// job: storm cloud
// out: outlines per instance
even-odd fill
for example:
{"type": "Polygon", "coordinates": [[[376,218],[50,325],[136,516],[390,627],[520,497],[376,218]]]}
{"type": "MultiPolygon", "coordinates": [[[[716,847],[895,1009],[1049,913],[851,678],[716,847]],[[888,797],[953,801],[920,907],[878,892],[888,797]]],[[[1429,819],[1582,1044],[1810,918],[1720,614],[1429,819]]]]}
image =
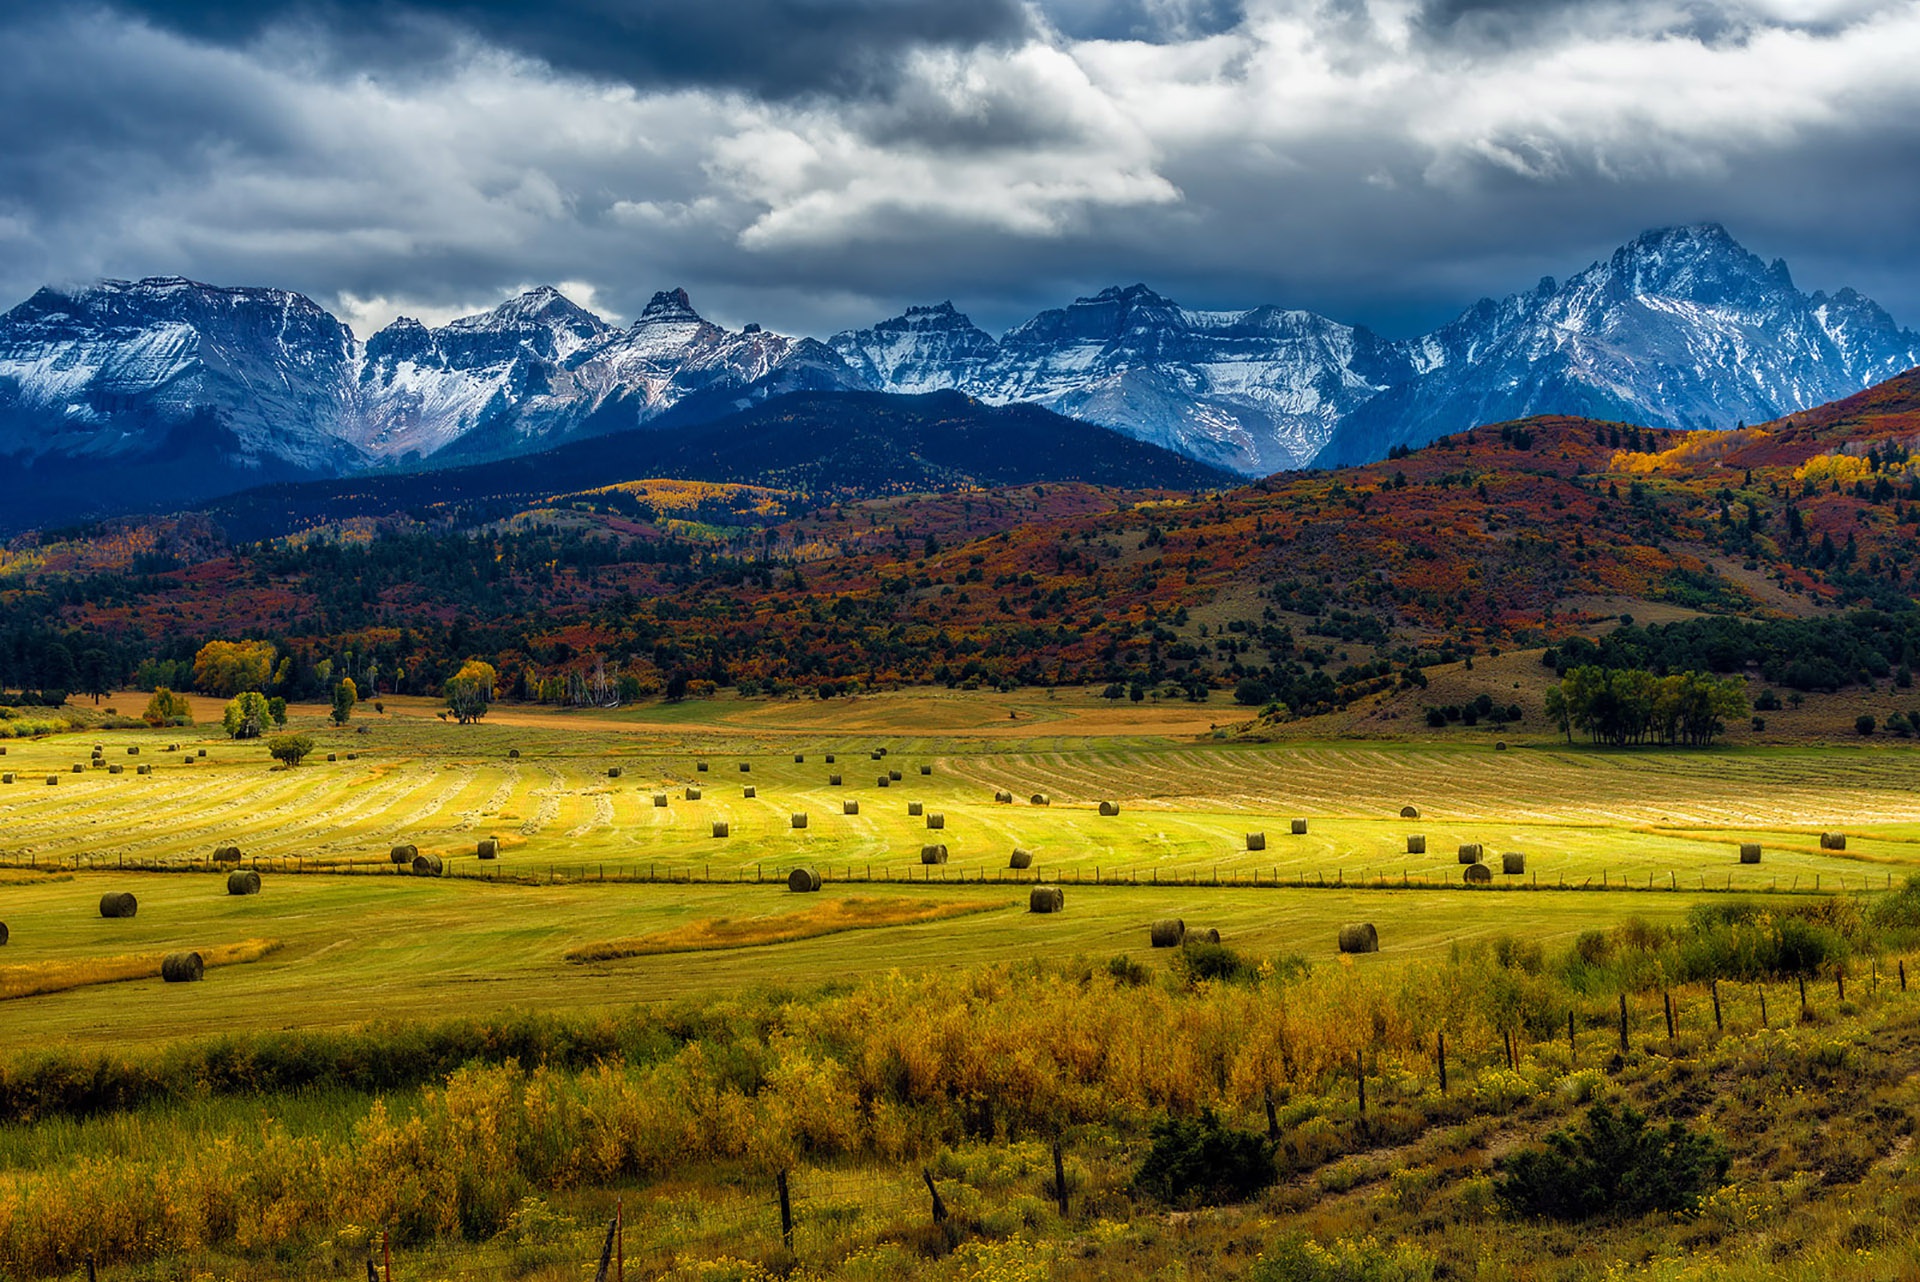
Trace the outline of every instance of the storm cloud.
{"type": "Polygon", "coordinates": [[[1291,304],[1400,335],[1432,325],[1480,297],[1576,270],[1648,226],[1717,219],[1759,254],[1787,257],[1803,287],[1861,287],[1909,324],[1920,321],[1920,77],[1920,4],[1887,0],[1626,0],[1522,4],[1512,0],[988,0],[709,0],[706,4],[281,2],[0,6],[0,297],[21,299],[42,283],[164,273],[301,289],[365,330],[401,313],[442,320],[549,281],[610,316],[632,318],[655,289],[683,284],[714,318],[818,334],[947,297],[992,328],[1108,284],[1142,280],[1192,306],[1291,304]]]}

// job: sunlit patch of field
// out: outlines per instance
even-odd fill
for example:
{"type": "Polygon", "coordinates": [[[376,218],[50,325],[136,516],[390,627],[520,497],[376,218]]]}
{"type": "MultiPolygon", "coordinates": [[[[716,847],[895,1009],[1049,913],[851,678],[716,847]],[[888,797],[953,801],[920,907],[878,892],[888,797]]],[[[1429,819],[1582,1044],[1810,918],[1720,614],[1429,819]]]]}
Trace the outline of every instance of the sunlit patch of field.
{"type": "MultiPolygon", "coordinates": [[[[160,978],[164,954],[155,952],[91,958],[51,960],[14,965],[0,965],[0,1000],[18,999],[95,985],[160,978]]],[[[260,960],[280,947],[278,940],[251,939],[229,944],[196,946],[206,968],[243,964],[260,960]]]]}
{"type": "Polygon", "coordinates": [[[1007,907],[1003,901],[854,898],[829,900],[816,907],[738,919],[720,918],[704,919],[652,935],[595,942],[568,950],[567,961],[595,962],[661,954],[744,948],[797,941],[850,931],[930,922],[1007,907]]]}

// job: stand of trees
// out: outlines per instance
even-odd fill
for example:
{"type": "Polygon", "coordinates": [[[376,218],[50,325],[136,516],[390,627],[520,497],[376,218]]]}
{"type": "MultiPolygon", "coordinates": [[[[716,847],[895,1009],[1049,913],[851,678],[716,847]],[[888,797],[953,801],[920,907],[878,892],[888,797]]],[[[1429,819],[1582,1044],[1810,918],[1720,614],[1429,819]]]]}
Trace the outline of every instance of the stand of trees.
{"type": "Polygon", "coordinates": [[[1660,676],[1646,669],[1609,669],[1592,664],[1570,669],[1561,684],[1548,689],[1545,713],[1571,740],[1575,729],[1586,733],[1593,743],[1625,746],[1652,743],[1698,747],[1709,746],[1730,719],[1747,714],[1744,683],[1737,678],[1718,678],[1695,671],[1660,676]]]}

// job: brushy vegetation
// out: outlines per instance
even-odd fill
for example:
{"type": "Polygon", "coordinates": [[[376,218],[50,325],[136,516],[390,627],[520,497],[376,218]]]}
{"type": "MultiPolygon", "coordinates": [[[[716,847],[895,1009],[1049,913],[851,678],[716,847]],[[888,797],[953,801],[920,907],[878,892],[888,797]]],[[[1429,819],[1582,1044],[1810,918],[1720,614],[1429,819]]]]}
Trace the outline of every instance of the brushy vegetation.
{"type": "Polygon", "coordinates": [[[1593,1105],[1582,1128],[1552,1132],[1544,1148],[1523,1150],[1508,1161],[1496,1192],[1505,1203],[1520,1214],[1568,1220],[1694,1210],[1700,1199],[1723,1183],[1732,1159],[1724,1144],[1711,1135],[1694,1133],[1678,1121],[1650,1129],[1644,1116],[1628,1106],[1616,1110],[1601,1102],[1593,1105]]]}
{"type": "MultiPolygon", "coordinates": [[[[1270,1211],[1292,1205],[1303,1177],[1330,1194],[1385,1177],[1365,1156],[1378,1145],[1422,1145],[1424,1166],[1387,1192],[1418,1223],[1441,1189],[1475,1223],[1508,1204],[1520,1216],[1640,1217],[1700,1200],[1701,1215],[1735,1216],[1725,1156],[1694,1119],[1743,1142],[1744,1178],[1792,1179],[1811,1169],[1855,1181],[1913,1125],[1902,1059],[1872,1049],[1873,1024],[1853,1005],[1834,1005],[1794,1029],[1764,1028],[1753,1003],[1728,994],[1727,1031],[1711,1032],[1704,990],[1675,983],[1668,994],[1686,1007],[1670,1039],[1637,985],[1674,981],[1629,958],[1678,959],[1693,939],[1761,921],[1723,912],[1662,932],[1635,923],[1560,956],[1510,937],[1395,970],[1238,963],[1214,979],[1180,967],[1158,982],[1127,967],[1037,964],[883,978],[802,994],[767,992],[629,1016],[537,1017],[327,1033],[242,1035],[141,1057],[48,1054],[11,1062],[0,1075],[0,1113],[20,1125],[104,1111],[143,1117],[138,1151],[77,1149],[0,1170],[0,1269],[18,1277],[52,1275],[89,1252],[112,1264],[205,1251],[241,1258],[311,1252],[354,1226],[389,1225],[403,1250],[494,1243],[526,1226],[529,1200],[699,1177],[719,1190],[765,1187],[775,1171],[851,1164],[914,1172],[948,1152],[1011,1153],[1064,1132],[1099,1170],[1068,1179],[1077,1196],[1129,1220],[1152,1208],[1264,1197],[1270,1211]],[[1527,1127],[1625,1090],[1683,1128],[1644,1127],[1626,1111],[1597,1112],[1539,1156],[1511,1158],[1498,1197],[1484,1156],[1461,1175],[1457,1129],[1495,1118],[1527,1127]],[[166,1108],[258,1099],[225,1139],[167,1119],[166,1108]],[[314,1127],[274,1121],[280,1101],[346,1091],[366,1101],[314,1127]],[[1795,1139],[1815,1101],[1822,1110],[1892,1110],[1880,1124],[1795,1139]],[[1635,1005],[1629,1055],[1614,1050],[1615,984],[1635,1005]],[[1703,1073],[1753,1084],[1720,1097],[1687,1087],[1703,1073]],[[1357,1113],[1352,1073],[1364,1052],[1372,1108],[1357,1113]],[[1441,1092],[1433,1050],[1446,1034],[1452,1085],[1441,1092]]],[[[1348,1240],[1272,1243],[1253,1277],[1426,1278],[1445,1242],[1383,1247],[1356,1233],[1348,1240]]],[[[1020,1235],[1057,1223],[1041,1202],[978,1203],[962,1186],[957,1214],[926,1249],[944,1252],[969,1235],[1020,1235]]],[[[1907,928],[1920,892],[1910,890],[1854,910],[1837,930],[1858,954],[1878,953],[1907,928]]],[[[1870,988],[1875,1020],[1914,1019],[1904,997],[1870,988]]],[[[1800,1181],[1767,1196],[1815,1198],[1819,1186],[1800,1181]]]]}
{"type": "Polygon", "coordinates": [[[1135,1189],[1165,1204],[1184,1207],[1208,1205],[1245,1200],[1275,1183],[1274,1142],[1262,1134],[1228,1125],[1210,1108],[1203,1108],[1197,1118],[1170,1116],[1153,1125],[1151,1145],[1134,1178],[1135,1189]]]}

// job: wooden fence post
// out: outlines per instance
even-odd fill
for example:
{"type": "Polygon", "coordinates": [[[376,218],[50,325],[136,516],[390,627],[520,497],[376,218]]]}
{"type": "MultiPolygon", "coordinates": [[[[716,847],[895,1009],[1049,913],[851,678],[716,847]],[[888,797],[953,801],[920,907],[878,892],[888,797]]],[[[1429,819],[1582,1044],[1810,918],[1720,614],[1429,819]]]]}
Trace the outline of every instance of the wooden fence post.
{"type": "Polygon", "coordinates": [[[1767,1011],[1765,990],[1763,984],[1758,987],[1760,1006],[1760,1010],[1763,1028],[1770,1027],[1767,1011]]]}
{"type": "Polygon", "coordinates": [[[612,1256],[617,1229],[617,1220],[610,1220],[605,1237],[595,1276],[595,1282],[608,1282],[612,1256]]]}
{"type": "Polygon", "coordinates": [[[1445,1037],[1443,1031],[1438,1034],[1437,1054],[1439,1083],[1442,1094],[1448,1094],[1448,1080],[1445,1037]]]}
{"type": "Polygon", "coordinates": [[[1899,982],[1902,993],[1907,990],[1906,974],[1904,964],[1904,959],[1900,959],[1898,963],[1899,982]]]}
{"type": "Polygon", "coordinates": [[[776,1178],[781,1222],[782,1237],[785,1248],[790,1253],[793,1248],[793,1228],[787,1171],[783,1170],[778,1173],[776,1178]]]}
{"type": "Polygon", "coordinates": [[[1675,1027],[1674,1008],[1670,992],[1663,990],[1663,1004],[1668,1040],[1672,1041],[1675,1037],[1675,1027]]]}
{"type": "Polygon", "coordinates": [[[1569,1008],[1567,1029],[1568,1033],[1570,1065],[1577,1062],[1577,1047],[1575,1027],[1575,1016],[1573,1011],[1569,1008]]]}
{"type": "Polygon", "coordinates": [[[948,1213],[944,1203],[937,1190],[929,1169],[923,1167],[923,1179],[931,1196],[932,1208],[932,1218],[936,1224],[944,1222],[948,1218],[948,1213]]]}
{"type": "Polygon", "coordinates": [[[1723,1031],[1722,1010],[1717,987],[1717,978],[1709,982],[1714,1014],[1716,1032],[1723,1031]]]}
{"type": "Polygon", "coordinates": [[[1069,1200],[1064,1168],[1063,1151],[1060,1139],[1056,1136],[1052,1148],[1055,1173],[1055,1188],[1059,1213],[1064,1220],[1069,1215],[1069,1200]]]}
{"type": "Polygon", "coordinates": [[[615,1257],[616,1265],[615,1282],[624,1282],[624,1218],[623,1198],[617,1198],[615,1219],[616,1231],[615,1257]]]}
{"type": "Polygon", "coordinates": [[[1809,1011],[1806,990],[1805,976],[1801,974],[1798,978],[1802,1020],[1808,1017],[1809,1011]]]}
{"type": "Polygon", "coordinates": [[[1629,1041],[1627,999],[1623,990],[1619,995],[1619,1038],[1620,1052],[1625,1055],[1630,1049],[1629,1041]]]}
{"type": "Polygon", "coordinates": [[[383,1229],[382,1242],[383,1272],[384,1282],[392,1282],[390,1243],[390,1229],[383,1229]]]}
{"type": "Polygon", "coordinates": [[[1358,1104],[1360,1116],[1364,1120],[1366,1113],[1366,1082],[1364,1064],[1364,1050],[1356,1051],[1356,1070],[1358,1089],[1358,1104]]]}

